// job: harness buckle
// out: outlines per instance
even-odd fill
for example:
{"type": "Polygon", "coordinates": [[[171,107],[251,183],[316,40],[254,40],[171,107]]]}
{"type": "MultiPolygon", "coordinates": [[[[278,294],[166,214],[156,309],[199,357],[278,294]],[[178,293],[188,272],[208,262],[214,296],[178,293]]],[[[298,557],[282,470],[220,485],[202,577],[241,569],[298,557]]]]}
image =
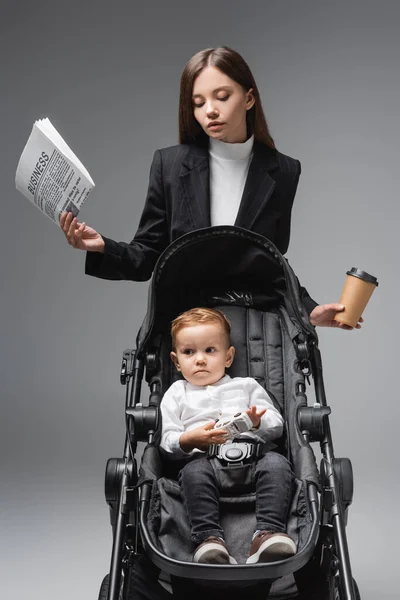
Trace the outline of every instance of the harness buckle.
{"type": "Polygon", "coordinates": [[[207,458],[217,458],[224,461],[229,464],[230,463],[236,464],[241,463],[252,458],[258,458],[262,454],[264,445],[259,443],[247,442],[237,442],[233,441],[231,442],[227,442],[223,444],[213,444],[209,446],[207,453],[207,458]]]}

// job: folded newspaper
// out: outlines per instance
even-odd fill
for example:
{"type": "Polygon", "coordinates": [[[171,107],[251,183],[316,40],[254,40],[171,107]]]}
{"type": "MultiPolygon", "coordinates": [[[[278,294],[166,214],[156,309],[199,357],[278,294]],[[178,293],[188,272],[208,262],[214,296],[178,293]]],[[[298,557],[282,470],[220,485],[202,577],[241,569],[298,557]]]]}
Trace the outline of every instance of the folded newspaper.
{"type": "Polygon", "coordinates": [[[95,185],[88,172],[52,124],[48,118],[44,118],[35,122],[30,136],[19,161],[15,177],[16,188],[53,221],[58,225],[60,216],[63,211],[71,212],[77,217],[84,202],[95,185]]]}

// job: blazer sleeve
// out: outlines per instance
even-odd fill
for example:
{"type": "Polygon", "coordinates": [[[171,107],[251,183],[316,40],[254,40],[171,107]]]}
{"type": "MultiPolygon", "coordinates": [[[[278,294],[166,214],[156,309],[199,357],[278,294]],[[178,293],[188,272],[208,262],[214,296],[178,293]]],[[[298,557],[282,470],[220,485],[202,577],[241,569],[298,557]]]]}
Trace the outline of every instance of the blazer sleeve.
{"type": "MultiPolygon", "coordinates": [[[[287,192],[288,196],[292,199],[289,205],[289,209],[285,211],[277,224],[275,243],[276,246],[281,249],[281,253],[285,254],[289,245],[292,209],[294,198],[296,193],[301,172],[301,165],[300,161],[296,160],[297,169],[295,171],[293,179],[291,179],[287,192]]],[[[299,280],[297,280],[299,284],[301,298],[308,314],[310,314],[318,303],[312,299],[305,287],[301,286],[299,280]]]]}
{"type": "Polygon", "coordinates": [[[134,238],[130,243],[118,242],[103,236],[105,244],[104,253],[86,252],[85,273],[99,278],[111,280],[123,280],[144,281],[150,278],[158,258],[168,244],[168,238],[165,197],[164,192],[161,151],[157,150],[154,155],[150,173],[147,197],[137,232],[134,238]]]}
{"type": "Polygon", "coordinates": [[[290,237],[292,208],[301,172],[301,164],[297,159],[295,162],[296,166],[293,177],[287,178],[289,180],[286,184],[286,191],[285,195],[287,200],[285,203],[286,207],[278,221],[276,227],[274,242],[275,244],[282,254],[286,253],[288,249],[290,237]]]}

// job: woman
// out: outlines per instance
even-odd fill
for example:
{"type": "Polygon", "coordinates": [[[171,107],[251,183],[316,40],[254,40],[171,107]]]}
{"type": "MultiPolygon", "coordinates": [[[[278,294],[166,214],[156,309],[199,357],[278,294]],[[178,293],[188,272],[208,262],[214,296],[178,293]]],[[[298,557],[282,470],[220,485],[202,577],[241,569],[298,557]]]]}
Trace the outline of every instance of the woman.
{"type": "MultiPolygon", "coordinates": [[[[268,129],[256,83],[248,65],[238,53],[227,47],[202,50],[190,59],[183,72],[181,79],[179,114],[179,145],[155,151],[151,170],[147,198],[137,232],[131,243],[117,242],[105,237],[67,213],[63,213],[59,223],[70,245],[87,251],[85,272],[96,277],[115,280],[124,279],[139,281],[149,279],[159,256],[170,243],[189,231],[216,225],[236,225],[258,233],[271,240],[283,255],[287,251],[290,234],[291,210],[301,170],[299,161],[278,152],[268,129]]],[[[303,299],[312,325],[352,328],[332,320],[334,315],[345,308],[339,304],[317,305],[302,287],[303,299]]]]}

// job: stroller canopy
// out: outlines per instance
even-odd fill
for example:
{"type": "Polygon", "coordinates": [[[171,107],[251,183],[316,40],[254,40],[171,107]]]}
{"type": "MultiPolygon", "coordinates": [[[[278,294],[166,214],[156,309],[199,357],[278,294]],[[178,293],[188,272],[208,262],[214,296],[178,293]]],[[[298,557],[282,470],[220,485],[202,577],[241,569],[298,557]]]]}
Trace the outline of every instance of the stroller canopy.
{"type": "Polygon", "coordinates": [[[259,235],[236,226],[219,226],[193,231],[183,236],[171,244],[160,257],[156,265],[149,291],[147,312],[138,336],[137,345],[139,353],[143,352],[148,341],[178,314],[194,306],[207,306],[231,304],[267,309],[282,304],[286,307],[288,315],[305,339],[316,339],[315,329],[311,325],[301,297],[299,283],[287,261],[279,252],[273,243],[259,235]]]}

